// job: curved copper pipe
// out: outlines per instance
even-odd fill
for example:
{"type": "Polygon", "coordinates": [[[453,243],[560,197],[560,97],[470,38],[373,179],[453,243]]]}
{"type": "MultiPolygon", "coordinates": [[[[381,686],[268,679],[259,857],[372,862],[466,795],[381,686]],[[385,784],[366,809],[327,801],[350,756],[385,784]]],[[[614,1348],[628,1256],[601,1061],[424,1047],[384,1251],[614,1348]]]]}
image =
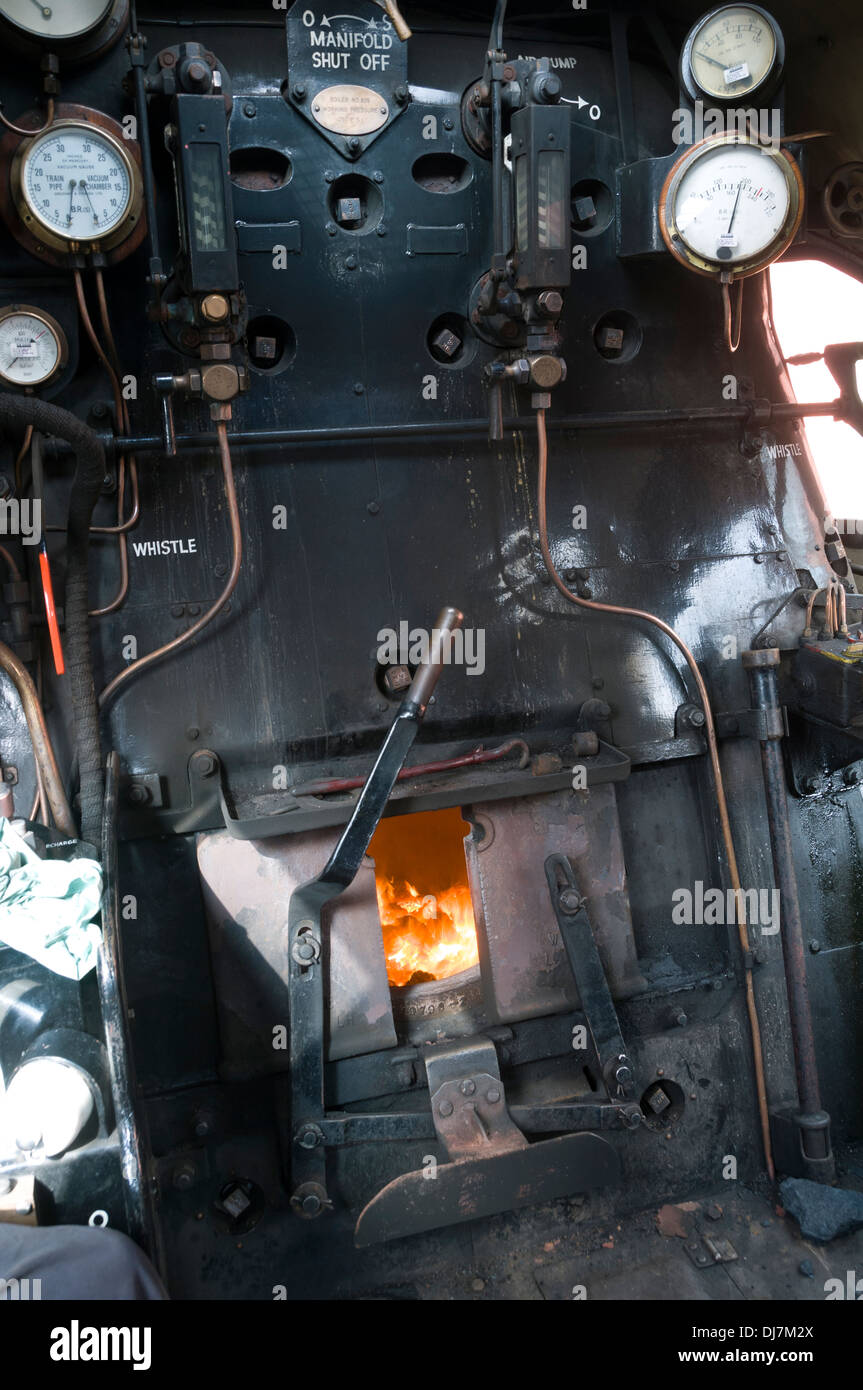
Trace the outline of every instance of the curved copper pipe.
{"type": "Polygon", "coordinates": [[[9,647],[0,642],[0,666],[9,676],[16,688],[21,700],[35,756],[55,824],[60,831],[72,838],[77,838],[78,833],[65,792],[36,688],[25,666],[9,647]]]}
{"type": "Polygon", "coordinates": [[[233,469],[226,427],[224,421],[218,421],[216,427],[231,529],[233,550],[231,570],[224,588],[212,606],[182,634],[150,653],[132,662],[108,683],[99,696],[99,705],[102,709],[113,697],[119,687],[132,677],[190,641],[219,613],[230,597],[238,581],[242,560],[242,533],[233,474],[233,469]]]}
{"type": "MultiPolygon", "coordinates": [[[[641,610],[581,598],[570,591],[556,570],[549,547],[547,527],[547,487],[548,453],[545,410],[537,410],[538,461],[538,525],[541,550],[548,573],[559,592],[569,601],[582,608],[642,620],[662,631],[682,654],[693,677],[705,717],[705,727],[717,809],[730,877],[735,896],[739,939],[745,962],[749,959],[750,947],[748,932],[740,898],[741,886],[718,752],[718,746],[709,696],[700,670],[690,649],[674,629],[655,615],[641,610]]],[[[772,1180],[774,1173],[760,1031],[750,967],[745,966],[746,1000],[752,1038],[753,1059],[761,1130],[767,1172],[772,1180]]]]}
{"type": "Polygon", "coordinates": [[[46,121],[42,126],[34,129],[27,129],[17,126],[6,118],[0,109],[0,122],[8,129],[19,135],[30,137],[41,135],[50,128],[54,121],[55,105],[53,97],[49,97],[46,109],[46,121]]]}

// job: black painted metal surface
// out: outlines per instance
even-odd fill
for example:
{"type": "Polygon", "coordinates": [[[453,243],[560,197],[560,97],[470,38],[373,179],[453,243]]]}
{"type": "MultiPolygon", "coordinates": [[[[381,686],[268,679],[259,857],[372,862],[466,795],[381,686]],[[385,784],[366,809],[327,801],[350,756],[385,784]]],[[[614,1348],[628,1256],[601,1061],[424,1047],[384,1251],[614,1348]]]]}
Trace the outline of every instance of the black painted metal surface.
{"type": "MultiPolygon", "coordinates": [[[[735,935],[726,928],[672,923],[673,890],[723,879],[701,736],[676,718],[693,694],[675,653],[645,631],[614,618],[574,615],[545,580],[536,536],[535,443],[528,428],[510,429],[494,448],[479,434],[431,433],[448,420],[484,421],[487,402],[480,371],[495,351],[465,327],[464,349],[450,366],[431,355],[428,334],[443,316],[464,318],[491,253],[490,166],[462,136],[460,97],[484,65],[488,21],[417,7],[407,60],[412,101],[356,158],[343,156],[281,92],[289,73],[282,16],[189,2],[179,24],[156,3],[139,7],[150,53],[193,36],[214,52],[230,74],[234,210],[251,336],[277,330],[283,355],[271,368],[250,362],[250,390],[235,402],[231,431],[411,427],[419,432],[234,449],[245,549],[243,572],[229,608],[197,642],[129,685],[104,719],[104,743],[117,749],[126,778],[147,782],[172,813],[189,803],[189,756],[203,747],[219,755],[232,796],[260,813],[281,783],[364,772],[394,713],[376,679],[377,632],[388,626],[430,624],[443,595],[485,636],[485,673],[449,672],[417,742],[423,763],[517,732],[545,751],[575,728],[579,707],[598,696],[611,706],[601,735],[634,763],[616,792],[638,964],[646,989],[617,1006],[639,1077],[678,1077],[682,1096],[672,1134],[626,1136],[625,1180],[642,1201],[715,1185],[717,1154],[736,1153],[743,1173],[758,1174],[757,1129],[735,935]],[[361,233],[334,220],[331,190],[348,172],[368,180],[372,227],[361,233]],[[262,148],[289,161],[281,186],[242,186],[262,148]],[[461,180],[448,192],[433,192],[422,159],[454,156],[461,180]]],[[[587,269],[574,272],[562,322],[568,378],[555,394],[550,424],[549,538],[555,562],[602,600],[641,606],[673,624],[696,653],[718,711],[743,711],[750,703],[739,656],[792,588],[827,582],[822,498],[797,424],[777,417],[763,428],[692,421],[555,432],[554,417],[720,406],[730,373],[742,399],[785,400],[787,385],[759,279],[746,285],[743,347],[733,359],[724,348],[718,290],[659,253],[644,189],[656,186],[656,169],[621,169],[624,155],[604,13],[541,22],[516,6],[506,42],[513,55],[550,54],[572,107],[572,179],[599,181],[609,192],[607,227],[574,240],[587,249],[587,269]],[[610,361],[595,348],[595,327],[611,312],[629,315],[632,357],[610,361]],[[575,506],[587,508],[587,528],[572,528],[575,506]]],[[[137,900],[137,917],[122,924],[133,1042],[174,1232],[170,1239],[177,1291],[200,1291],[185,1242],[199,1197],[173,1188],[170,1165],[192,1145],[210,1187],[242,1156],[271,1197],[269,1238],[283,1257],[279,1083],[242,1095],[226,1081],[193,843],[162,821],[129,805],[118,885],[137,900]]],[[[789,812],[802,914],[812,928],[807,959],[822,1096],[840,1143],[863,1131],[859,991],[863,880],[861,792],[840,777],[858,752],[794,724],[789,751],[793,791],[789,812]]],[[[141,456],[141,521],[130,535],[130,595],[119,611],[93,623],[98,686],[121,669],[129,635],[142,654],[174,636],[219,594],[231,556],[217,460],[210,453],[181,451],[177,457],[141,456]]],[[[147,245],[105,275],[135,435],[151,439],[162,431],[153,373],[184,370],[195,361],[146,318],[147,245]]],[[[110,402],[107,384],[76,326],[69,275],[38,264],[5,235],[0,243],[0,302],[41,301],[69,330],[74,349],[55,399],[83,415],[110,402]]],[[[770,883],[770,843],[757,748],[744,738],[722,747],[743,882],[770,883]]],[[[624,125],[636,161],[669,159],[677,83],[639,30],[631,75],[635,127],[624,125]]],[[[794,1079],[780,951],[767,934],[755,942],[770,1100],[790,1102],[794,1079]]],[[[419,1085],[411,1058],[339,1058],[326,1074],[332,1096],[360,1107],[419,1085]]],[[[498,1045],[508,1051],[515,1096],[549,1059],[567,1062],[571,1018],[521,1020],[498,1045]]],[[[378,1155],[338,1154],[333,1184],[354,1207],[424,1158],[420,1143],[378,1155]]],[[[129,60],[122,46],[64,77],[63,97],[121,117],[133,107],[122,86],[129,60]]],[[[785,101],[795,132],[824,124],[825,59],[818,58],[818,83],[791,56],[785,101]]],[[[154,128],[160,253],[169,267],[178,247],[168,157],[154,128]]],[[[34,794],[24,731],[3,684],[4,760],[21,766],[22,803],[34,794]]],[[[93,606],[110,601],[118,584],[116,541],[100,537],[91,548],[93,606]]],[[[3,56],[3,109],[14,118],[34,103],[37,76],[3,56]]],[[[49,458],[48,522],[64,520],[69,462],[49,458]]],[[[795,647],[804,616],[792,602],[767,629],[785,652],[795,647]]],[[[59,747],[70,764],[63,686],[47,677],[59,747]]],[[[203,406],[176,402],[180,436],[212,431],[203,406]]],[[[794,247],[853,265],[853,251],[815,235],[794,247]]],[[[670,7],[668,32],[675,43],[695,16],[693,6],[670,7]]],[[[63,537],[48,534],[62,604],[63,537]]],[[[288,1237],[299,1260],[316,1249],[307,1228],[288,1237]]],[[[774,7],[797,32],[805,6],[774,7]]],[[[507,417],[527,417],[525,396],[505,401],[507,417]]],[[[98,521],[113,523],[114,497],[106,492],[98,521]]],[[[573,1099],[564,1069],[556,1097],[573,1099]]],[[[602,1214],[634,1209],[628,1197],[602,1214]]],[[[424,805],[419,783],[409,809],[424,805]]]]}

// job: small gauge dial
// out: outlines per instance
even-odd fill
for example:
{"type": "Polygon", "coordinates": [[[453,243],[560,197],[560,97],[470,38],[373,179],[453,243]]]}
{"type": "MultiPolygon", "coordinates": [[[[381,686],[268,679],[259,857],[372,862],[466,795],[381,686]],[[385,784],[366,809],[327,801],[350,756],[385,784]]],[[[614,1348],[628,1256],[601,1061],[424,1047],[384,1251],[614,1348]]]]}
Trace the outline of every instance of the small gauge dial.
{"type": "Polygon", "coordinates": [[[794,237],[802,215],[802,180],[795,161],[786,152],[728,135],[704,141],[685,153],[672,168],[661,195],[660,224],[667,246],[678,259],[704,273],[730,272],[735,279],[758,271],[782,254],[794,237]]]}
{"type": "Polygon", "coordinates": [[[111,8],[112,0],[0,0],[0,15],[16,28],[31,36],[52,40],[68,40],[82,37],[97,27],[106,17],[111,8]]]}
{"type": "Polygon", "coordinates": [[[86,122],[60,121],[30,142],[22,153],[17,174],[22,214],[26,222],[36,221],[53,239],[54,243],[111,244],[118,240],[124,225],[130,217],[135,200],[137,172],[119,140],[86,122]]]}
{"type": "Polygon", "coordinates": [[[12,305],[0,311],[0,381],[17,388],[45,385],[56,376],[66,364],[68,353],[66,338],[59,324],[49,315],[28,305],[12,305]]]}
{"type": "Polygon", "coordinates": [[[766,11],[751,5],[726,5],[704,16],[691,31],[684,46],[682,58],[682,75],[689,94],[694,98],[705,96],[724,102],[746,97],[779,75],[784,55],[784,45],[778,25],[766,11]]]}

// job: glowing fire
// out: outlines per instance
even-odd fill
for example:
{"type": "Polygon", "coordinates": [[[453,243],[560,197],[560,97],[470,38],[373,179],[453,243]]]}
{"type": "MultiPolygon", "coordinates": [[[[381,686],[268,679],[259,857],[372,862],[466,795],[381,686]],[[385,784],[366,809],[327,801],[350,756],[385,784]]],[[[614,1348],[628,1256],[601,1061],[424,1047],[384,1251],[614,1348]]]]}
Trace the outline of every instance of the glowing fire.
{"type": "Polygon", "coordinates": [[[476,932],[471,898],[467,884],[453,884],[442,892],[422,894],[407,880],[377,880],[377,899],[383,931],[388,977],[391,985],[402,985],[423,980],[446,978],[476,965],[478,957],[476,932]]]}
{"type": "Polygon", "coordinates": [[[468,829],[457,807],[444,810],[389,818],[380,823],[368,851],[375,862],[377,899],[390,984],[396,986],[446,979],[478,963],[477,937],[464,853],[464,837],[468,829]]]}

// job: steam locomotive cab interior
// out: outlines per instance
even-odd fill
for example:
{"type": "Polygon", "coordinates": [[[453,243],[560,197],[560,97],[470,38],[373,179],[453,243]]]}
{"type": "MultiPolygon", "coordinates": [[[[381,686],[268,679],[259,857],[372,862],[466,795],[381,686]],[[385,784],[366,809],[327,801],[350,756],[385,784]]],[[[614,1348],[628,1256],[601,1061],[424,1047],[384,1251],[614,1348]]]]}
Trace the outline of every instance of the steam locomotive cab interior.
{"type": "Polygon", "coordinates": [[[854,536],[834,518],[806,428],[820,418],[863,434],[863,327],[794,357],[777,333],[775,270],[814,262],[863,281],[863,121],[858,94],[862,20],[851,2],[721,5],[429,0],[166,5],[157,0],[0,0],[0,1225],[110,1227],[131,1236],[175,1299],[809,1299],[862,1256],[863,612],[854,536]],[[806,360],[826,369],[821,398],[795,394],[791,373],[806,360]],[[811,1241],[821,1242],[823,1279],[798,1273],[811,1241]]]}

